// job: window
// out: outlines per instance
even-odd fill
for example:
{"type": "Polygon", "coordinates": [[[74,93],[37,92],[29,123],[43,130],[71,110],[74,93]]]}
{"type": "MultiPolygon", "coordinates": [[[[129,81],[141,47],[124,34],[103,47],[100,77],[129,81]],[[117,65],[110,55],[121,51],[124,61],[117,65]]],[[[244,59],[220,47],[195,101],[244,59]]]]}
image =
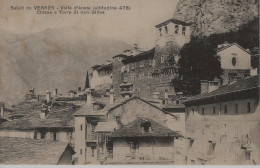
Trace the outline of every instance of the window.
{"type": "Polygon", "coordinates": [[[149,122],[145,122],[141,124],[141,128],[142,127],[144,132],[150,132],[151,130],[151,123],[149,122]]]}
{"type": "Polygon", "coordinates": [[[250,152],[245,152],[245,160],[250,161],[250,152]]]}
{"type": "Polygon", "coordinates": [[[156,65],[156,61],[157,60],[153,59],[152,64],[153,67],[157,66],[156,65]]]}
{"type": "Polygon", "coordinates": [[[140,63],[140,67],[144,67],[144,62],[141,61],[140,63]]]}
{"type": "Polygon", "coordinates": [[[132,152],[136,152],[134,151],[139,150],[139,143],[137,142],[129,142],[130,144],[130,149],[132,152]]]}
{"type": "Polygon", "coordinates": [[[235,104],[235,113],[238,113],[238,104],[235,104]]]}
{"type": "Polygon", "coordinates": [[[175,27],[175,34],[178,34],[179,28],[179,26],[177,24],[175,27]]]}
{"type": "Polygon", "coordinates": [[[165,28],[165,34],[168,34],[168,29],[166,25],[165,28]]]}
{"type": "Polygon", "coordinates": [[[132,64],[132,70],[135,70],[135,64],[132,64]]]}
{"type": "Polygon", "coordinates": [[[237,62],[237,61],[236,57],[233,57],[232,60],[232,65],[235,66],[237,62]]]}
{"type": "Polygon", "coordinates": [[[83,128],[82,123],[80,126],[80,129],[82,132],[83,128]]]}
{"type": "Polygon", "coordinates": [[[152,60],[150,58],[149,62],[149,66],[152,66],[152,60]]]}
{"type": "Polygon", "coordinates": [[[95,125],[93,124],[91,124],[91,137],[93,141],[95,138],[95,125]]]}
{"type": "Polygon", "coordinates": [[[186,27],[182,27],[182,35],[185,35],[186,27]]]}
{"type": "Polygon", "coordinates": [[[160,27],[159,30],[160,36],[162,36],[162,29],[160,27]]]}
{"type": "Polygon", "coordinates": [[[53,132],[53,140],[57,140],[56,136],[56,132],[53,132]]]}
{"type": "Polygon", "coordinates": [[[132,81],[135,81],[136,77],[135,73],[134,75],[133,73],[131,76],[132,81]]]}
{"type": "Polygon", "coordinates": [[[46,133],[47,132],[40,132],[41,138],[41,139],[45,139],[46,133]]]}
{"type": "Polygon", "coordinates": [[[204,109],[204,107],[202,107],[202,115],[204,115],[205,114],[204,109]]]}
{"type": "Polygon", "coordinates": [[[95,148],[93,147],[91,147],[92,152],[90,153],[92,153],[92,157],[96,156],[95,155],[95,148]]]}
{"type": "Polygon", "coordinates": [[[162,55],[161,58],[161,63],[164,63],[165,58],[163,57],[166,57],[162,55]]]}
{"type": "Polygon", "coordinates": [[[82,156],[82,149],[80,149],[80,153],[82,156]]]}
{"type": "Polygon", "coordinates": [[[121,122],[121,117],[120,116],[116,116],[117,125],[118,124],[122,123],[121,122]]]}
{"type": "Polygon", "coordinates": [[[251,112],[251,103],[249,102],[247,102],[247,111],[248,113],[251,112]]]}
{"type": "Polygon", "coordinates": [[[194,109],[192,109],[192,112],[194,116],[194,109]]]}
{"type": "Polygon", "coordinates": [[[216,114],[216,110],[214,105],[213,108],[213,114],[216,114]]]}
{"type": "Polygon", "coordinates": [[[127,82],[128,80],[127,76],[125,74],[124,78],[124,82],[127,82]]]}
{"type": "Polygon", "coordinates": [[[227,105],[224,105],[224,112],[226,115],[227,111],[227,105]]]}
{"type": "Polygon", "coordinates": [[[129,66],[127,66],[129,65],[125,66],[125,71],[128,72],[129,72],[129,66]]]}

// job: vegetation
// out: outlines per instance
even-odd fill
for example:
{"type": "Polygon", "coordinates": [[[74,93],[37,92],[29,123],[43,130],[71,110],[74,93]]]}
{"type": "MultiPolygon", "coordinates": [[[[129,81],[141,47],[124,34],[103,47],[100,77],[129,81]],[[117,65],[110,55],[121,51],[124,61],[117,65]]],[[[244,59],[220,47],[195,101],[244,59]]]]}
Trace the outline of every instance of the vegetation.
{"type": "MultiPolygon", "coordinates": [[[[228,33],[216,34],[211,35],[207,37],[206,36],[200,37],[192,37],[190,42],[184,45],[180,52],[181,57],[178,64],[180,68],[179,72],[180,76],[180,79],[176,79],[172,81],[176,91],[178,92],[182,92],[185,94],[195,95],[200,93],[200,80],[212,80],[216,77],[219,78],[222,72],[219,59],[216,55],[216,51],[217,45],[222,44],[226,42],[231,43],[235,42],[247,49],[250,49],[251,53],[255,55],[260,52],[255,48],[259,46],[259,19],[257,18],[243,26],[236,32],[232,31],[228,33]]],[[[253,59],[252,65],[259,66],[259,58],[253,59]]]]}
{"type": "Polygon", "coordinates": [[[88,70],[87,72],[85,84],[85,89],[89,88],[90,87],[89,83],[89,79],[88,70]]]}

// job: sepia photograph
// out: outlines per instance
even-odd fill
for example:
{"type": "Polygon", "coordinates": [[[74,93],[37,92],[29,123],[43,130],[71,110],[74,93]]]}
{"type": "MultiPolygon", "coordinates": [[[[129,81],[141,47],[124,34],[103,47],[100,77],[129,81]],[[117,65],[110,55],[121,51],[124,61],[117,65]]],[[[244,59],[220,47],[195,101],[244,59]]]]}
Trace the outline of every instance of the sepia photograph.
{"type": "Polygon", "coordinates": [[[84,165],[89,166],[96,165],[114,166],[132,165],[176,165],[180,166],[201,165],[247,165],[260,165],[260,138],[259,63],[259,0],[0,0],[0,166],[17,165],[84,165]]]}

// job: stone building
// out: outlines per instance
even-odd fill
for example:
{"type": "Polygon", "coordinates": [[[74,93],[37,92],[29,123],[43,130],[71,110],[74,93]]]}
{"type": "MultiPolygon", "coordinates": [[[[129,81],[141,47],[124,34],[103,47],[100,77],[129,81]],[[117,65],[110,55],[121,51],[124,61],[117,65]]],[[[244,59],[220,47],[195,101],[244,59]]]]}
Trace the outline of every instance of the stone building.
{"type": "Polygon", "coordinates": [[[106,64],[99,65],[95,65],[91,67],[93,70],[93,72],[89,74],[90,83],[90,87],[95,89],[98,90],[105,88],[111,89],[112,79],[112,64],[109,60],[106,64]]]}
{"type": "Polygon", "coordinates": [[[250,76],[250,71],[252,70],[251,61],[251,56],[250,51],[245,49],[236,43],[224,43],[226,44],[222,44],[218,45],[217,51],[217,55],[220,56],[221,67],[223,70],[222,80],[224,85],[246,77],[250,76]]]}
{"type": "Polygon", "coordinates": [[[144,51],[139,54],[135,55],[130,55],[124,54],[118,55],[113,57],[113,81],[113,87],[115,91],[115,96],[118,97],[123,96],[120,91],[126,91],[119,86],[121,85],[128,85],[128,88],[125,90],[130,90],[134,95],[134,93],[142,97],[153,97],[154,92],[158,92],[161,98],[166,92],[170,93],[175,94],[174,89],[170,82],[174,78],[178,78],[178,68],[177,63],[179,59],[179,52],[181,47],[190,40],[190,29],[189,24],[175,19],[170,19],[160,24],[156,25],[156,44],[154,48],[148,51],[144,51]]]}
{"type": "Polygon", "coordinates": [[[252,76],[227,85],[220,86],[219,88],[201,94],[187,100],[184,103],[186,107],[186,121],[185,146],[182,150],[182,152],[185,157],[184,163],[189,164],[194,164],[198,165],[203,164],[216,165],[214,164],[225,165],[229,164],[240,165],[260,165],[260,155],[259,151],[260,147],[260,122],[259,87],[259,76],[252,76]]]}
{"type": "Polygon", "coordinates": [[[174,145],[177,138],[182,137],[180,132],[178,126],[182,126],[181,121],[174,115],[165,111],[158,107],[136,96],[114,99],[113,89],[110,93],[110,97],[96,98],[96,101],[92,96],[93,90],[88,89],[87,94],[87,104],[75,113],[75,147],[77,162],[77,164],[83,164],[90,163],[95,164],[99,163],[106,164],[126,163],[129,162],[135,164],[142,162],[156,163],[165,162],[175,162],[175,152],[176,146],[174,145]],[[135,134],[131,134],[131,129],[128,130],[131,135],[127,141],[119,132],[131,126],[138,127],[139,132],[135,134]],[[145,122],[149,123],[147,131],[143,131],[142,127],[145,122]],[[136,138],[135,147],[127,143],[136,138]],[[136,152],[131,154],[130,150],[123,151],[122,149],[131,149],[136,152]],[[152,154],[148,152],[154,150],[152,154]],[[157,155],[153,158],[151,155],[157,155]],[[151,141],[147,141],[148,137],[151,141]],[[137,147],[139,143],[138,150],[137,147]]]}

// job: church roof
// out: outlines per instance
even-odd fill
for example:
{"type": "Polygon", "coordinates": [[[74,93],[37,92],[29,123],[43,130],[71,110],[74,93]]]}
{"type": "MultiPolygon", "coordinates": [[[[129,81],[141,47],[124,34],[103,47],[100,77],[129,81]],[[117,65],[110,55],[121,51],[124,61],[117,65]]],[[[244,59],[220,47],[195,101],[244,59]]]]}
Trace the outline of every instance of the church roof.
{"type": "Polygon", "coordinates": [[[218,48],[216,49],[218,53],[219,52],[222,51],[230,47],[235,45],[236,46],[249,54],[251,54],[250,51],[247,50],[243,48],[243,47],[236,43],[232,43],[228,44],[222,44],[218,45],[218,48]]]}
{"type": "Polygon", "coordinates": [[[163,22],[155,26],[157,28],[161,27],[170,23],[180,24],[181,25],[185,26],[189,26],[193,23],[188,23],[180,20],[174,19],[170,19],[168,20],[163,22]]]}

